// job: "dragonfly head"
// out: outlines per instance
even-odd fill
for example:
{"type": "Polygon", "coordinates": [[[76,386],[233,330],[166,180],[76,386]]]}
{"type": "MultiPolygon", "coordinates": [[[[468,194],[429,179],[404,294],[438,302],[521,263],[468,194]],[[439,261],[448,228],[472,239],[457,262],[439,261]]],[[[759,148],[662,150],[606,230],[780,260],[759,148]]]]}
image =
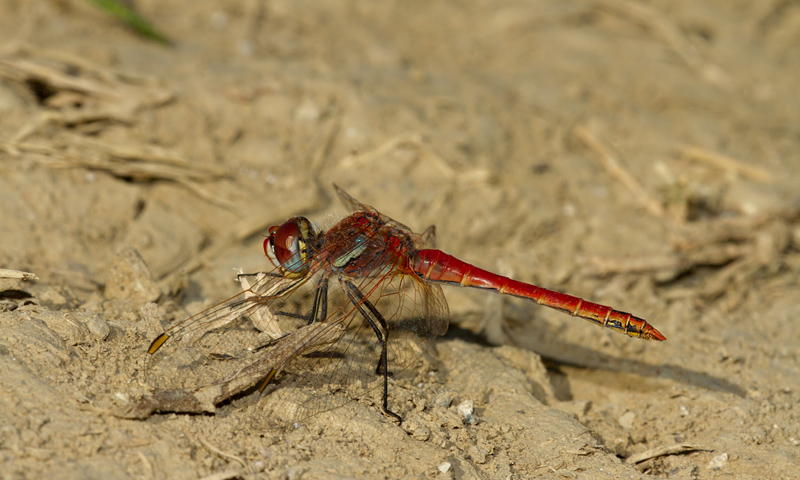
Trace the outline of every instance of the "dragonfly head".
{"type": "Polygon", "coordinates": [[[308,240],[316,237],[316,232],[308,219],[301,217],[294,217],[279,226],[273,226],[269,228],[269,237],[265,239],[264,244],[265,253],[270,260],[280,271],[284,276],[295,277],[304,276],[308,271],[310,266],[308,261],[307,252],[308,240]]]}

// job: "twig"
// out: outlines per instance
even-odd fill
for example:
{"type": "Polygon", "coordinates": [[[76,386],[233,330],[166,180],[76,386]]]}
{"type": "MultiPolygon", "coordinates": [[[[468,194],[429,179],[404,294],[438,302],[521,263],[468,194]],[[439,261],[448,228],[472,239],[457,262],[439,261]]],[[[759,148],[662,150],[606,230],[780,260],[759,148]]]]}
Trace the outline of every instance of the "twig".
{"type": "Polygon", "coordinates": [[[13,143],[19,143],[45,127],[49,125],[72,127],[91,123],[112,121],[124,124],[134,124],[134,114],[142,109],[160,106],[174,100],[174,93],[167,90],[154,90],[131,95],[122,102],[90,109],[85,109],[42,112],[38,117],[25,123],[14,134],[9,137],[8,142],[13,143]]]}
{"type": "Polygon", "coordinates": [[[333,117],[327,126],[323,135],[323,140],[318,146],[312,154],[311,167],[311,171],[318,171],[329,157],[341,128],[342,118],[341,109],[334,107],[333,117]]]}
{"type": "Polygon", "coordinates": [[[0,77],[19,82],[37,81],[46,84],[58,92],[62,99],[66,96],[82,95],[99,99],[98,105],[92,103],[90,107],[44,112],[35,119],[24,124],[8,140],[13,143],[20,142],[48,125],[72,126],[102,121],[118,121],[122,123],[133,123],[135,113],[144,108],[150,108],[162,105],[172,100],[175,95],[171,90],[157,86],[155,81],[107,69],[65,52],[39,49],[23,43],[8,45],[4,53],[9,56],[27,55],[32,58],[0,58],[0,77]],[[53,59],[58,66],[41,62],[40,58],[53,59]]]}
{"type": "Polygon", "coordinates": [[[110,108],[107,107],[90,110],[70,111],[48,111],[42,112],[35,118],[26,122],[8,139],[8,143],[13,144],[20,143],[37,132],[50,125],[72,127],[80,125],[104,121],[112,121],[124,124],[132,123],[130,112],[126,112],[116,108],[110,108]]]}
{"type": "Polygon", "coordinates": [[[612,259],[600,257],[584,257],[582,274],[592,276],[605,276],[620,273],[660,272],[669,271],[676,275],[699,265],[719,266],[751,254],[753,249],[750,245],[723,244],[719,245],[709,245],[687,252],[671,254],[657,254],[646,256],[630,257],[622,259],[612,259]]]}
{"type": "Polygon", "coordinates": [[[17,18],[22,19],[15,27],[17,28],[17,34],[13,39],[0,47],[0,55],[9,55],[15,52],[31,38],[36,30],[37,25],[46,14],[46,4],[38,2],[28,2],[28,8],[26,12],[22,12],[17,18]]]}
{"type": "Polygon", "coordinates": [[[8,269],[0,269],[0,278],[10,278],[24,280],[40,280],[34,273],[27,272],[8,269]]]}
{"type": "Polygon", "coordinates": [[[185,187],[188,190],[200,198],[205,200],[212,204],[225,209],[238,215],[241,213],[241,207],[232,202],[213,194],[196,183],[188,179],[175,179],[174,181],[178,184],[185,187]]]}
{"type": "Polygon", "coordinates": [[[759,215],[749,216],[721,217],[694,222],[673,232],[670,239],[671,243],[680,250],[687,250],[718,243],[733,242],[738,243],[751,240],[757,232],[762,231],[771,221],[775,220],[776,215],[772,213],[764,213],[759,215]]]}
{"type": "Polygon", "coordinates": [[[682,443],[680,444],[668,445],[654,448],[638,454],[633,455],[627,458],[626,463],[640,463],[653,458],[664,456],[696,451],[715,451],[712,448],[703,446],[682,443]]]}
{"type": "Polygon", "coordinates": [[[144,454],[141,450],[137,450],[137,454],[142,462],[145,470],[145,478],[154,478],[154,471],[151,463],[144,454]]]}
{"type": "Polygon", "coordinates": [[[212,179],[225,177],[229,174],[221,169],[191,163],[184,158],[154,146],[131,146],[114,144],[79,135],[65,135],[70,143],[93,148],[114,157],[124,160],[169,165],[180,167],[203,179],[212,179]]]}
{"type": "Polygon", "coordinates": [[[227,471],[216,473],[212,473],[212,474],[202,478],[199,480],[230,480],[233,478],[243,478],[242,472],[235,470],[225,470],[227,471]]]}
{"type": "Polygon", "coordinates": [[[79,136],[73,136],[69,138],[82,147],[100,154],[100,158],[95,158],[91,155],[71,153],[68,149],[70,143],[61,148],[24,143],[0,142],[0,148],[15,156],[24,151],[49,157],[41,163],[50,168],[83,168],[108,172],[112,175],[142,181],[162,180],[175,182],[206,201],[238,214],[242,209],[231,202],[215,195],[202,188],[197,182],[209,181],[225,177],[227,174],[221,170],[211,167],[192,164],[179,157],[167,154],[147,152],[136,148],[112,146],[96,140],[88,140],[79,136]]]}
{"type": "Polygon", "coordinates": [[[637,180],[623,167],[617,158],[615,158],[608,147],[585,127],[581,126],[576,126],[573,133],[583,142],[598,154],[601,160],[601,164],[610,174],[627,187],[630,192],[640,201],[651,214],[661,218],[665,218],[665,212],[660,203],[650,196],[637,180]]]}
{"type": "MultiPolygon", "coordinates": [[[[221,450],[213,445],[200,434],[198,434],[197,439],[202,446],[212,453],[224,458],[235,461],[242,465],[242,467],[246,467],[246,462],[241,458],[235,455],[227,453],[221,450]]],[[[187,437],[191,437],[187,433],[187,437]]]]}
{"type": "Polygon", "coordinates": [[[202,478],[199,480],[228,480],[238,478],[243,478],[242,472],[235,470],[231,470],[229,471],[225,471],[212,474],[202,478]]]}
{"type": "Polygon", "coordinates": [[[125,97],[125,92],[118,89],[112,89],[94,81],[66,74],[51,67],[30,61],[21,59],[9,60],[9,59],[0,60],[0,76],[19,81],[30,79],[36,79],[44,82],[55,88],[76,91],[92,96],[104,99],[118,101],[125,97]]]}
{"type": "Polygon", "coordinates": [[[422,142],[422,138],[419,133],[411,132],[399,134],[387,140],[380,145],[369,151],[361,153],[351,154],[340,160],[341,164],[346,167],[351,168],[356,166],[373,164],[376,161],[382,159],[401,146],[406,145],[411,145],[418,148],[422,142]]]}
{"type": "Polygon", "coordinates": [[[625,0],[595,0],[596,4],[610,11],[627,17],[652,32],[684,61],[688,66],[699,74],[705,80],[719,87],[729,89],[733,83],[732,78],[717,65],[703,59],[697,50],[685,37],[678,26],[673,22],[667,19],[657,10],[642,3],[625,0]]]}
{"type": "Polygon", "coordinates": [[[766,170],[759,167],[747,165],[731,157],[697,147],[681,145],[675,148],[685,159],[703,162],[724,170],[729,170],[760,183],[769,184],[774,183],[774,176],[766,170]]]}
{"type": "Polygon", "coordinates": [[[154,76],[148,76],[135,73],[126,72],[103,65],[98,64],[85,57],[80,56],[68,51],[44,48],[23,42],[17,42],[0,52],[4,56],[25,56],[51,60],[57,62],[69,65],[75,70],[92,74],[108,82],[115,82],[121,80],[128,84],[155,87],[160,84],[160,80],[154,76]]]}
{"type": "MultiPolygon", "coordinates": [[[[297,357],[321,349],[338,341],[344,333],[346,328],[342,323],[342,316],[330,321],[318,322],[303,326],[282,337],[254,361],[238,370],[223,381],[190,389],[160,390],[151,395],[144,396],[137,402],[115,410],[113,414],[121,418],[136,419],[145,419],[156,413],[214,413],[218,404],[250,389],[255,385],[281,372],[288,363],[297,357]]],[[[206,332],[225,325],[243,315],[248,316],[254,312],[258,312],[261,305],[252,302],[246,305],[246,310],[226,311],[211,320],[203,332],[187,332],[183,338],[189,342],[206,332]]]]}

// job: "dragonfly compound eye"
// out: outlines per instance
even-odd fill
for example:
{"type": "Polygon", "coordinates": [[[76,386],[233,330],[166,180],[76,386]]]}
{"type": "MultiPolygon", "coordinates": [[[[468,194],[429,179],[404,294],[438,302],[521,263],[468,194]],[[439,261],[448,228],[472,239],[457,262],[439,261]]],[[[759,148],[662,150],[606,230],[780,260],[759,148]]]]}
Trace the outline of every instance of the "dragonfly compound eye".
{"type": "Polygon", "coordinates": [[[308,267],[306,259],[306,240],[314,234],[309,222],[305,218],[300,217],[289,220],[279,227],[274,226],[269,229],[270,235],[264,242],[264,250],[271,262],[285,274],[304,274],[308,267]]]}

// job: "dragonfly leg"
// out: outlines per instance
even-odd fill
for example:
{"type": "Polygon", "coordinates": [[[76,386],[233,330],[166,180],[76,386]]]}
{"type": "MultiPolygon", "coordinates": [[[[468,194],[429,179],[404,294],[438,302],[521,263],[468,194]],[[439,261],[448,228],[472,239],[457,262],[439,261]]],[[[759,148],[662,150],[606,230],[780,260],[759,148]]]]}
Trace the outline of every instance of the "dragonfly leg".
{"type": "Polygon", "coordinates": [[[362,316],[372,328],[376,335],[381,345],[381,352],[376,373],[383,376],[383,410],[385,414],[395,419],[398,423],[402,423],[402,417],[388,409],[388,378],[390,374],[388,371],[388,359],[387,352],[388,330],[387,322],[373,304],[367,300],[356,286],[348,281],[343,281],[344,289],[350,301],[358,310],[362,316]]]}
{"type": "Polygon", "coordinates": [[[313,305],[312,314],[309,324],[321,322],[327,320],[328,294],[328,286],[329,284],[327,276],[322,276],[317,287],[313,305]]]}
{"type": "Polygon", "coordinates": [[[277,315],[305,320],[307,321],[307,325],[324,321],[327,317],[328,297],[328,277],[323,275],[318,283],[311,312],[308,314],[303,314],[281,311],[274,313],[277,315]]]}

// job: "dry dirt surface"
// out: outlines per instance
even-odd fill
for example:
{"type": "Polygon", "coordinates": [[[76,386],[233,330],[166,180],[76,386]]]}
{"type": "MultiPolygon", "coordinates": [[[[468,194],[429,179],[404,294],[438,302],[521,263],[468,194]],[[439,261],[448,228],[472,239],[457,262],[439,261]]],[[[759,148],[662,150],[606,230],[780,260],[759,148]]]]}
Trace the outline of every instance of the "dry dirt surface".
{"type": "Polygon", "coordinates": [[[790,479],[800,477],[800,293],[800,3],[782,0],[608,0],[427,2],[138,0],[135,8],[173,41],[169,47],[143,39],[83,0],[2,0],[0,9],[0,268],[32,272],[39,280],[0,279],[0,477],[99,479],[550,478],[790,479]],[[332,183],[419,232],[435,223],[437,247],[485,268],[630,312],[647,319],[669,339],[665,343],[632,339],[531,303],[475,290],[447,288],[451,326],[407,378],[392,379],[389,402],[405,421],[399,426],[370,401],[352,401],[290,429],[268,429],[256,394],[221,404],[214,415],[157,414],[140,421],[116,415],[150,392],[142,367],[149,343],[166,326],[238,292],[234,268],[258,273],[268,267],[261,245],[268,227],[298,213],[328,226],[348,211],[337,200],[332,183]]]}

